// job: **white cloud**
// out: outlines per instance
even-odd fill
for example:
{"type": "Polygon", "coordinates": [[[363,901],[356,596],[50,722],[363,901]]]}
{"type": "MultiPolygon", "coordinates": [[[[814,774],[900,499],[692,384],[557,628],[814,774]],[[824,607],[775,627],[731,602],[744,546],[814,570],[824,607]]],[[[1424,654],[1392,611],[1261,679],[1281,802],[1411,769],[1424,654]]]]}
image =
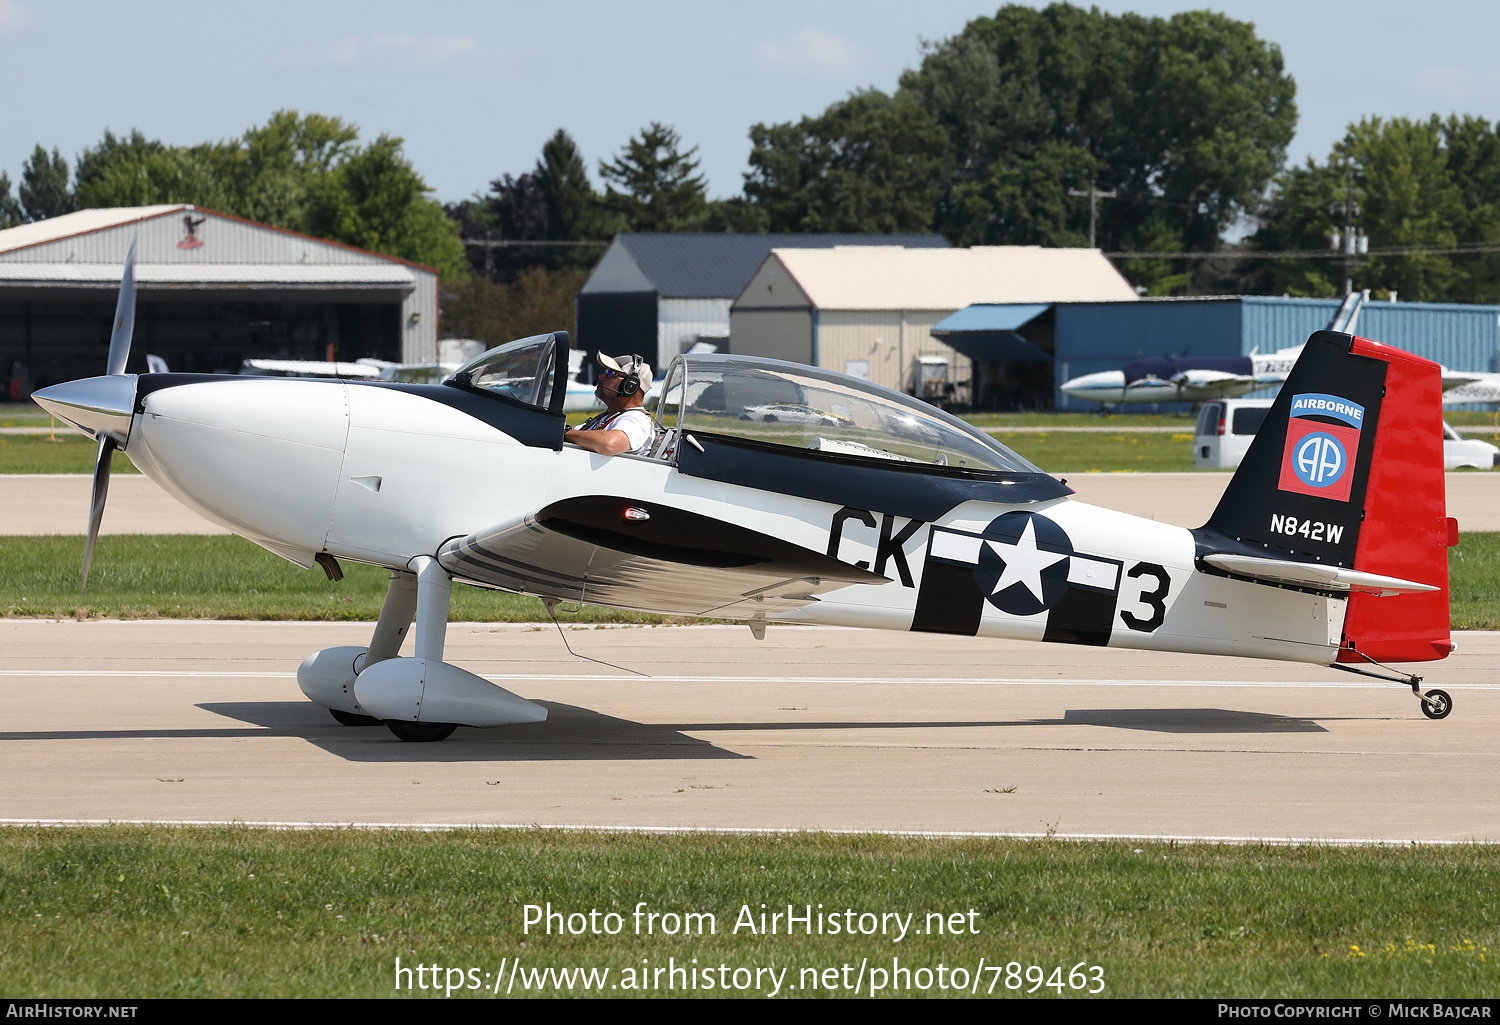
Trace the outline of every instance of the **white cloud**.
{"type": "Polygon", "coordinates": [[[1452,66],[1433,66],[1424,69],[1415,76],[1415,84],[1419,92],[1428,97],[1443,101],[1469,101],[1494,98],[1500,95],[1500,67],[1492,67],[1478,71],[1452,66]]]}
{"type": "Polygon", "coordinates": [[[278,67],[307,71],[341,69],[411,74],[467,75],[485,73],[484,56],[475,40],[463,37],[433,35],[421,39],[407,32],[396,35],[376,34],[367,38],[350,37],[326,47],[298,47],[281,53],[276,60],[278,67]]]}
{"type": "Polygon", "coordinates": [[[866,63],[866,55],[859,46],[840,37],[811,28],[806,28],[781,40],[761,42],[757,48],[757,57],[762,66],[776,72],[820,77],[837,80],[847,79],[857,73],[866,63]]]}
{"type": "Polygon", "coordinates": [[[0,0],[0,38],[18,35],[37,22],[41,16],[36,12],[12,0],[0,0]]]}

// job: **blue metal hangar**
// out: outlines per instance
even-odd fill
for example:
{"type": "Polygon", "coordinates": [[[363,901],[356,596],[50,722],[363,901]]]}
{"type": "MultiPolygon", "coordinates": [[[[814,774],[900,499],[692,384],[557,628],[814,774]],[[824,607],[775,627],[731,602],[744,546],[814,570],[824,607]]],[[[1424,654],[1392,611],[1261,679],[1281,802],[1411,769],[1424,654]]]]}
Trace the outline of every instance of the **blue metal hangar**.
{"type": "Polygon", "coordinates": [[[942,235],[826,234],[624,233],[617,235],[576,296],[577,347],[591,352],[639,354],[659,370],[697,341],[709,341],[721,352],[729,350],[731,305],[773,248],[823,249],[872,246],[918,249],[948,248],[942,235]]]}
{"type": "MultiPolygon", "coordinates": [[[[935,324],[931,334],[972,360],[977,408],[1096,411],[1100,404],[1065,396],[1059,389],[1063,382],[1086,374],[1119,369],[1137,358],[1155,356],[1248,356],[1303,344],[1311,333],[1325,327],[1338,307],[1339,299],[1232,296],[1224,297],[1149,299],[1127,302],[1090,302],[974,304],[935,324]],[[1029,390],[1005,389],[1013,380],[1030,382],[1029,390]]],[[[1363,305],[1355,333],[1439,362],[1452,370],[1500,371],[1500,306],[1370,301],[1363,305]]],[[[1183,411],[1188,404],[1164,403],[1143,410],[1183,411]]]]}
{"type": "Polygon", "coordinates": [[[0,385],[6,398],[22,398],[46,384],[98,375],[104,365],[123,263],[132,241],[136,241],[137,323],[128,371],[145,371],[147,354],[161,356],[173,372],[236,372],[247,357],[350,361],[364,356],[411,363],[437,360],[438,273],[432,268],[187,205],[84,210],[0,231],[0,385]]]}

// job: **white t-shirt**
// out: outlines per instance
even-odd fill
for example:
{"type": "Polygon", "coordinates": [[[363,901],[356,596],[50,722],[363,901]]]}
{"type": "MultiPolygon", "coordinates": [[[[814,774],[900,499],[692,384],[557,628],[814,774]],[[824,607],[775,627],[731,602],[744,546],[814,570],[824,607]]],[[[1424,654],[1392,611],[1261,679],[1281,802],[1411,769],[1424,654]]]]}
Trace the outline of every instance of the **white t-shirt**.
{"type": "Polygon", "coordinates": [[[632,407],[615,414],[603,413],[589,419],[577,429],[602,431],[617,430],[626,433],[630,446],[625,452],[638,455],[648,455],[655,438],[654,420],[642,407],[632,407]]]}

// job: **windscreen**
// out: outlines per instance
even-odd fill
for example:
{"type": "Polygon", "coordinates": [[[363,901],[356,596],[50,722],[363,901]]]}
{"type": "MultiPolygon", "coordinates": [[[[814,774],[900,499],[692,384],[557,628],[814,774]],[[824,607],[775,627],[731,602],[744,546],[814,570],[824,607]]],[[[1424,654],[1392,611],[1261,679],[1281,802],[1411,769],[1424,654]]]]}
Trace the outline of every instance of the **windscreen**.
{"type": "Polygon", "coordinates": [[[490,392],[527,405],[546,409],[552,394],[555,364],[556,338],[548,334],[520,339],[481,354],[454,374],[451,380],[468,387],[490,392]]]}
{"type": "Polygon", "coordinates": [[[920,400],[853,378],[814,368],[746,357],[722,356],[684,356],[675,364],[664,389],[659,409],[660,422],[667,427],[678,426],[684,431],[742,439],[826,454],[966,470],[1041,473],[1036,467],[966,423],[920,400]]]}

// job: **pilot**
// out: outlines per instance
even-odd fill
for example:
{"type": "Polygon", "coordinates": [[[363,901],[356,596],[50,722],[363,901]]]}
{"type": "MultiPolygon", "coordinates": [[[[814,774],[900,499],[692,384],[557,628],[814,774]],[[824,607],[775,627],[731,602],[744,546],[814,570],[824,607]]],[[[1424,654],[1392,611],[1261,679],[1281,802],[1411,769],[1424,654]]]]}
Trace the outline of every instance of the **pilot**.
{"type": "Polygon", "coordinates": [[[643,407],[644,396],[652,386],[651,367],[638,355],[616,358],[600,353],[597,358],[603,369],[596,387],[595,396],[606,405],[606,409],[575,428],[565,427],[565,440],[597,453],[611,455],[625,453],[647,456],[655,439],[654,423],[643,407]]]}

